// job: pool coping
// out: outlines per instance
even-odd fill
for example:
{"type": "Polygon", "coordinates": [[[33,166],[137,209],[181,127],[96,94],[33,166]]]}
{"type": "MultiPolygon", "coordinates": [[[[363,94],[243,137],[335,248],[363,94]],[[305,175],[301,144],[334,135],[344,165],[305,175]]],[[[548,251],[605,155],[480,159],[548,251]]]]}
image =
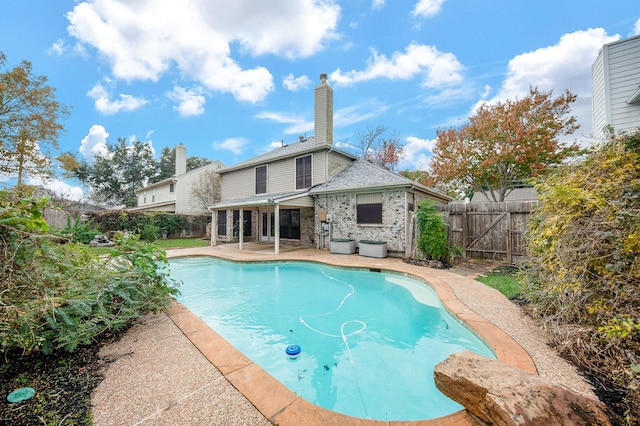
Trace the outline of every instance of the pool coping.
{"type": "MultiPolygon", "coordinates": [[[[407,421],[380,421],[357,418],[330,411],[304,400],[240,352],[182,304],[175,302],[165,311],[168,316],[208,361],[271,422],[278,425],[381,425],[443,426],[456,425],[479,425],[478,421],[465,410],[429,420],[407,421]]],[[[424,281],[434,289],[446,308],[462,322],[478,335],[491,347],[499,361],[534,374],[538,373],[532,359],[522,346],[494,324],[476,313],[458,299],[446,281],[471,279],[450,272],[409,264],[398,258],[374,259],[354,255],[332,254],[326,251],[308,249],[290,251],[276,255],[272,253],[222,249],[215,247],[204,247],[191,249],[167,250],[168,258],[191,256],[208,256],[243,262],[268,261],[307,261],[342,267],[372,268],[409,275],[424,281]]]]}

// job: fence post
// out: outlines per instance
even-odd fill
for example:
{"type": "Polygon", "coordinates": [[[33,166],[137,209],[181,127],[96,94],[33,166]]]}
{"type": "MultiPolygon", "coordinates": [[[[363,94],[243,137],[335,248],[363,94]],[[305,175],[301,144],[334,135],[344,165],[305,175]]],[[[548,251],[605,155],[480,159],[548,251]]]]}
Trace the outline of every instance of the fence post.
{"type": "Polygon", "coordinates": [[[507,239],[506,244],[507,256],[507,260],[508,264],[513,264],[512,253],[512,230],[511,213],[507,211],[507,231],[506,235],[507,239]]]}
{"type": "Polygon", "coordinates": [[[463,254],[466,259],[467,256],[467,232],[466,228],[467,226],[466,215],[466,211],[462,213],[461,218],[461,232],[462,248],[463,254]]]}

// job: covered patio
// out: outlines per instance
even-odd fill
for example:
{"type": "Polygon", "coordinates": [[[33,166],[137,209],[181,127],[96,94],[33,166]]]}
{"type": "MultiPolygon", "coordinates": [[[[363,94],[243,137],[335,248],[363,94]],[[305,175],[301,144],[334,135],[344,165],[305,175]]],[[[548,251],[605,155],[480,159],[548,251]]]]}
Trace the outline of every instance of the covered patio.
{"type": "MultiPolygon", "coordinates": [[[[258,219],[257,234],[253,236],[253,240],[245,241],[245,220],[238,220],[237,249],[244,250],[247,243],[260,243],[262,247],[271,247],[274,254],[279,254],[281,250],[281,211],[289,211],[293,209],[314,208],[314,201],[307,191],[264,196],[257,196],[220,202],[207,207],[212,215],[211,245],[216,246],[220,244],[217,225],[219,220],[218,215],[220,211],[239,211],[238,218],[244,218],[245,211],[257,212],[258,219]]],[[[301,232],[303,224],[297,222],[301,232]]],[[[301,219],[298,214],[298,221],[301,219]]]]}

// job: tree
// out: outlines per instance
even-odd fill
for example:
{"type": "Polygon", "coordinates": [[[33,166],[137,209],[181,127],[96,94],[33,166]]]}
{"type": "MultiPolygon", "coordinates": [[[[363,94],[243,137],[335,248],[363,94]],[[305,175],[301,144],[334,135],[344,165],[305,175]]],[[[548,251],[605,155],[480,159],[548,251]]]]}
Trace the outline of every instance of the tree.
{"type": "Polygon", "coordinates": [[[359,154],[362,158],[372,163],[392,171],[396,169],[400,160],[404,155],[404,148],[401,144],[399,139],[395,134],[389,138],[385,138],[384,135],[387,129],[382,126],[371,127],[367,125],[365,130],[356,132],[355,136],[358,141],[360,151],[359,154]]]}
{"type": "Polygon", "coordinates": [[[220,201],[220,175],[211,169],[202,174],[197,182],[193,186],[191,190],[193,198],[197,200],[204,209],[208,206],[220,201]]]}
{"type": "MultiPolygon", "coordinates": [[[[176,157],[176,152],[175,148],[170,148],[167,147],[163,148],[159,162],[159,173],[149,180],[152,184],[174,176],[175,175],[176,157]]],[[[203,157],[192,156],[186,158],[186,170],[189,171],[211,163],[211,160],[203,157]]]]}
{"type": "Polygon", "coordinates": [[[470,117],[468,123],[459,128],[451,128],[437,131],[436,143],[430,167],[431,183],[441,182],[445,186],[452,183],[468,196],[479,190],[493,201],[503,201],[513,188],[515,183],[540,175],[551,167],[561,164],[565,160],[582,152],[577,143],[566,143],[558,140],[558,136],[571,134],[579,127],[574,116],[570,115],[570,106],[577,97],[568,91],[553,100],[551,91],[543,92],[531,87],[528,96],[514,101],[510,100],[492,105],[485,104],[480,107],[475,115],[470,117]]]}
{"type": "Polygon", "coordinates": [[[114,205],[124,205],[131,208],[137,204],[136,190],[142,188],[147,181],[158,173],[157,164],[150,144],[137,141],[128,144],[124,138],[118,138],[118,144],[107,144],[107,153],[96,155],[93,163],[89,164],[85,161],[78,161],[73,154],[68,152],[61,155],[58,159],[69,175],[88,185],[91,189],[91,195],[94,200],[114,205]]]}
{"type": "MultiPolygon", "coordinates": [[[[22,189],[25,176],[30,174],[48,177],[52,175],[51,161],[47,151],[47,146],[58,148],[57,138],[64,128],[60,121],[62,117],[69,114],[68,108],[55,99],[55,89],[47,84],[47,77],[33,75],[31,62],[23,60],[20,65],[0,74],[0,172],[17,176],[17,187],[22,189]]],[[[6,55],[0,51],[0,67],[5,67],[6,55]]]]}

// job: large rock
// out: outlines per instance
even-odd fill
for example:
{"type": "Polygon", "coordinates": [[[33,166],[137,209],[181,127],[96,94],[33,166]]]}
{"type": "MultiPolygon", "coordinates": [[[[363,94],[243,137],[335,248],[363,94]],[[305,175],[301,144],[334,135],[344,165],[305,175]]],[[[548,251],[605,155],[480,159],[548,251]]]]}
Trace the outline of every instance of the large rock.
{"type": "Polygon", "coordinates": [[[436,366],[434,370],[435,384],[441,392],[462,405],[470,412],[489,425],[611,425],[606,408],[598,399],[575,392],[561,385],[511,366],[489,359],[468,351],[464,351],[452,355],[436,366]]]}

